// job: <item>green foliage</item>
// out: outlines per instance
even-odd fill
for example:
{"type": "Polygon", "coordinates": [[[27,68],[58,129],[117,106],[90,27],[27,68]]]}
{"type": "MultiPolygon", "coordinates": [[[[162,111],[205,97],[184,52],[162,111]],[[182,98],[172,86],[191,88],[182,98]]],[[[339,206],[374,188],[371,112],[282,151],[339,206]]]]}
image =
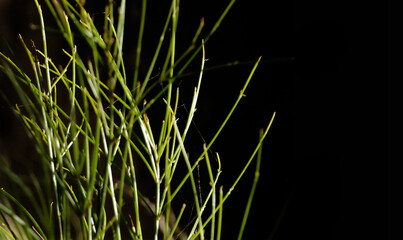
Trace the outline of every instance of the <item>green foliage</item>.
{"type": "MultiPolygon", "coordinates": [[[[99,28],[79,0],[73,4],[66,0],[44,0],[69,48],[59,51],[68,61],[62,67],[51,59],[48,53],[50,42],[41,5],[35,0],[40,22],[43,49],[29,49],[23,37],[18,36],[32,67],[32,73],[23,69],[18,63],[0,52],[0,69],[9,78],[22,104],[11,106],[18,117],[39,154],[44,176],[40,179],[36,176],[30,178],[35,189],[27,189],[23,180],[6,168],[2,173],[18,185],[33,207],[26,208],[20,200],[2,187],[0,191],[0,238],[15,239],[102,239],[110,235],[115,239],[122,239],[126,233],[133,239],[144,239],[144,218],[140,215],[141,211],[150,211],[153,224],[154,239],[194,239],[199,238],[220,239],[222,226],[223,205],[259,151],[273,121],[274,115],[241,172],[227,193],[217,186],[221,171],[220,156],[214,156],[218,161],[217,169],[211,164],[209,150],[237,107],[260,61],[256,62],[236,101],[213,138],[204,145],[203,151],[199,157],[191,159],[186,149],[186,140],[196,109],[204,68],[206,43],[217,29],[235,1],[231,1],[204,40],[198,38],[204,25],[202,21],[187,51],[177,57],[176,44],[179,9],[179,0],[173,0],[152,59],[144,76],[140,75],[141,54],[147,1],[143,0],[134,69],[127,71],[123,57],[126,1],[122,0],[117,10],[113,1],[109,1],[105,8],[103,28],[99,28]],[[180,89],[173,89],[173,82],[186,75],[191,63],[200,65],[200,72],[187,118],[181,125],[177,115],[180,89]],[[195,219],[190,222],[180,222],[186,206],[174,210],[171,205],[175,201],[181,202],[176,195],[190,183],[196,214],[195,219]],[[210,185],[206,199],[201,199],[194,173],[199,164],[206,164],[210,185]],[[144,166],[154,186],[154,195],[151,201],[139,191],[138,186],[145,183],[139,179],[137,169],[140,164],[144,166]],[[161,116],[162,126],[153,126],[147,114],[157,103],[165,103],[165,111],[161,116]],[[158,79],[151,79],[158,59],[164,63],[158,79]],[[86,42],[90,54],[76,43],[82,40],[86,42]],[[190,230],[180,232],[177,226],[190,224],[190,230]],[[187,174],[181,174],[177,169],[181,165],[186,166],[187,174]],[[124,210],[128,204],[135,210],[129,213],[124,210]],[[133,75],[133,80],[128,81],[128,75],[133,75]],[[163,86],[158,92],[156,86],[163,86]],[[171,216],[177,216],[173,222],[171,216]]],[[[259,163],[255,179],[244,216],[240,238],[246,222],[259,174],[259,163]]],[[[3,96],[8,100],[8,93],[2,92],[3,96]]]]}

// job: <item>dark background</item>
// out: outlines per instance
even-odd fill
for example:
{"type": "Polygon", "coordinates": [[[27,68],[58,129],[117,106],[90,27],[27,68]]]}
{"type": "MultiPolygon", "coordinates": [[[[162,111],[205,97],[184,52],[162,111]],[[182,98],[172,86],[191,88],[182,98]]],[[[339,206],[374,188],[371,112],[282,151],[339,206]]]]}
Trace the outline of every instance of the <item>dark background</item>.
{"type": "MultiPolygon", "coordinates": [[[[264,146],[261,175],[245,234],[245,239],[293,239],[304,237],[311,239],[387,239],[387,176],[388,156],[386,150],[387,139],[388,41],[388,27],[387,2],[373,4],[369,2],[361,3],[350,1],[254,1],[238,0],[221,27],[206,45],[206,67],[233,61],[255,61],[261,55],[263,59],[239,108],[211,151],[219,152],[223,163],[222,184],[228,188],[247,160],[258,137],[258,130],[267,125],[272,113],[276,110],[277,116],[264,146]]],[[[210,139],[226,115],[239,93],[253,65],[249,64],[205,73],[195,122],[204,139],[210,139]]],[[[178,29],[184,42],[188,42],[197,26],[201,17],[205,17],[206,29],[210,28],[225,7],[227,1],[204,0],[200,1],[181,1],[180,17],[183,22],[178,29]]],[[[234,213],[244,208],[252,181],[254,164],[233,193],[224,210],[224,239],[234,239],[237,235],[242,216],[234,213]]],[[[1,1],[1,10],[11,9],[1,16],[1,28],[9,41],[14,41],[18,33],[27,29],[26,23],[37,17],[27,4],[27,19],[13,15],[12,10],[26,2],[20,0],[11,2],[1,1]]],[[[166,16],[162,1],[155,1],[155,5],[149,2],[150,16],[147,23],[158,25],[166,16]]],[[[2,113],[1,142],[17,137],[9,137],[19,127],[2,113]]],[[[185,107],[191,105],[185,90],[194,88],[195,80],[180,81],[185,107]]],[[[159,35],[159,30],[145,29],[145,45],[159,35]]],[[[199,133],[193,132],[191,136],[197,141],[202,141],[199,133]]],[[[127,35],[127,42],[135,41],[136,36],[127,35]]],[[[193,146],[189,151],[200,152],[200,146],[193,146]]],[[[137,12],[128,8],[134,16],[137,12]]]]}

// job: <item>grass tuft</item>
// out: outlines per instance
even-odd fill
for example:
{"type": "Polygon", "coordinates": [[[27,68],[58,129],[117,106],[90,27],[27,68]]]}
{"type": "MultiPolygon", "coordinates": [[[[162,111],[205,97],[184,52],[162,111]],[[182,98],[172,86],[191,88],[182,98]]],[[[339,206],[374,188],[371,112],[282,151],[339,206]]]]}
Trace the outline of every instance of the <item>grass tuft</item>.
{"type": "Polygon", "coordinates": [[[16,193],[2,187],[0,191],[0,238],[13,239],[139,239],[206,239],[221,239],[223,225],[223,205],[257,155],[255,177],[247,203],[238,239],[242,238],[259,176],[262,144],[273,122],[274,114],[265,130],[261,132],[259,142],[228,192],[224,193],[219,181],[222,170],[220,156],[216,156],[218,167],[214,168],[210,160],[209,151],[233,114],[242,98],[261,60],[256,61],[235,102],[213,137],[203,145],[203,152],[196,158],[190,157],[186,147],[192,144],[187,137],[197,108],[205,66],[205,53],[208,43],[235,2],[230,2],[204,40],[199,38],[204,27],[204,19],[201,20],[189,47],[182,54],[177,51],[177,30],[179,22],[179,0],[172,0],[152,59],[145,74],[141,75],[143,33],[146,26],[147,1],[142,1],[134,68],[127,70],[123,54],[126,14],[126,1],[109,1],[105,7],[103,26],[99,27],[81,0],[76,2],[43,0],[68,48],[59,50],[60,55],[67,60],[64,65],[53,61],[48,49],[52,46],[41,4],[34,0],[40,22],[42,49],[36,48],[34,43],[27,44],[23,37],[18,36],[32,70],[27,71],[13,59],[0,52],[0,69],[12,84],[21,104],[12,104],[8,92],[2,92],[3,97],[8,101],[16,116],[20,121],[38,154],[32,160],[42,168],[31,177],[32,188],[24,187],[27,183],[8,168],[2,170],[15,186],[21,186],[21,191],[16,193]],[[198,81],[194,89],[191,105],[185,120],[178,118],[179,89],[174,88],[175,81],[191,73],[190,64],[200,65],[198,81]],[[184,190],[190,184],[196,216],[187,223],[182,218],[186,206],[177,195],[184,190]],[[210,189],[202,200],[195,173],[201,163],[206,165],[210,189]],[[165,103],[160,117],[163,123],[158,127],[148,113],[156,108],[155,103],[165,103]],[[155,79],[151,77],[157,66],[157,62],[163,62],[159,77],[155,79]],[[140,191],[146,186],[152,186],[153,195],[147,196],[140,191]],[[173,203],[181,203],[181,208],[175,209],[173,203]],[[182,167],[186,169],[185,173],[178,171],[182,167]],[[146,174],[148,182],[141,179],[146,174]],[[22,196],[30,198],[27,203],[22,196]],[[190,226],[186,230],[180,226],[190,226]]]}

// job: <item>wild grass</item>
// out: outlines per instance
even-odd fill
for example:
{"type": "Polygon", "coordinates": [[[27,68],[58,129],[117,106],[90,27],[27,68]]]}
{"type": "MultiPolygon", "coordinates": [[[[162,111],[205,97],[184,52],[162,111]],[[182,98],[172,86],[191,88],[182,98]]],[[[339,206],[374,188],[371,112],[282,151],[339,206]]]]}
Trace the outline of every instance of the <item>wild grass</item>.
{"type": "MultiPolygon", "coordinates": [[[[146,239],[144,232],[146,221],[141,213],[147,210],[151,215],[153,239],[220,239],[223,226],[223,206],[253,161],[257,159],[255,178],[243,217],[238,239],[242,238],[260,171],[261,146],[273,122],[274,113],[267,126],[261,133],[254,150],[227,192],[218,184],[222,168],[219,154],[213,155],[210,150],[242,99],[259,63],[260,57],[254,64],[235,102],[213,137],[201,147],[204,151],[197,157],[190,157],[186,146],[193,143],[186,141],[195,115],[205,67],[205,53],[210,38],[219,27],[236,0],[230,1],[220,17],[204,39],[199,38],[204,25],[202,20],[186,52],[181,54],[177,52],[177,28],[179,20],[179,0],[172,0],[160,37],[156,42],[155,52],[144,76],[139,73],[142,60],[142,47],[147,1],[142,1],[134,68],[128,70],[123,55],[125,29],[126,1],[122,0],[118,6],[111,0],[105,7],[103,27],[97,26],[81,1],[53,0],[44,1],[68,47],[58,51],[67,62],[62,65],[53,61],[49,53],[52,39],[48,35],[47,23],[38,0],[34,0],[40,22],[42,49],[36,48],[34,43],[27,43],[20,34],[19,40],[26,53],[31,69],[27,72],[17,61],[0,52],[0,69],[13,85],[21,104],[8,103],[23,125],[38,154],[34,161],[42,168],[41,177],[32,175],[29,179],[34,188],[27,188],[24,180],[7,168],[2,171],[20,190],[29,201],[29,207],[5,188],[0,188],[0,238],[13,239],[98,239],[110,238],[122,239],[128,236],[133,239],[146,239]],[[201,66],[186,119],[178,119],[180,89],[174,89],[175,81],[188,74],[190,64],[201,66]],[[188,206],[184,203],[180,209],[173,209],[172,203],[182,201],[176,196],[190,185],[195,210],[195,219],[184,223],[181,217],[188,206]],[[205,198],[201,199],[195,172],[196,167],[203,164],[207,167],[210,187],[205,198]],[[164,110],[161,114],[160,126],[154,126],[146,113],[153,109],[156,103],[164,103],[164,110]],[[144,196],[139,189],[140,185],[153,186],[154,196],[144,196]],[[145,171],[152,181],[146,183],[138,177],[138,167],[145,171]],[[151,78],[156,70],[156,62],[163,62],[158,78],[151,78]],[[187,170],[184,174],[176,169],[183,165],[187,170]],[[179,230],[179,226],[191,226],[184,230],[179,230]],[[127,205],[134,211],[127,212],[127,205]],[[76,44],[84,40],[86,44],[76,44]]],[[[3,98],[10,99],[9,93],[2,91],[3,98]]]]}

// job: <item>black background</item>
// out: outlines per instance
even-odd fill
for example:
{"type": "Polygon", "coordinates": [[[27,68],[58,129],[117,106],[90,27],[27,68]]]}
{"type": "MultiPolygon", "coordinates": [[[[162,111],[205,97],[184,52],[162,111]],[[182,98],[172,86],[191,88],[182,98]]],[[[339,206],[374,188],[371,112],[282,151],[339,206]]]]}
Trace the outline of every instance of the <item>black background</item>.
{"type": "MultiPolygon", "coordinates": [[[[387,239],[387,173],[388,157],[386,151],[387,138],[388,30],[387,2],[379,3],[348,1],[253,1],[238,0],[219,30],[206,45],[206,67],[237,60],[242,61],[255,61],[261,55],[263,59],[239,108],[211,151],[219,152],[223,163],[222,184],[228,188],[247,160],[258,137],[258,130],[268,124],[271,114],[275,111],[277,116],[264,147],[261,174],[244,239],[294,239],[304,237],[311,239],[387,239]],[[270,59],[285,58],[289,60],[271,63],[270,59]]],[[[253,65],[249,64],[205,73],[195,122],[204,139],[210,139],[235,100],[253,65]]],[[[179,33],[185,43],[189,41],[202,16],[206,20],[206,30],[210,28],[225,7],[227,1],[181,1],[179,33]]],[[[224,239],[234,239],[237,235],[241,220],[239,210],[244,208],[252,181],[254,164],[233,193],[224,210],[224,239]]],[[[158,25],[165,19],[164,1],[149,2],[150,16],[147,23],[158,25]]],[[[9,12],[11,21],[0,29],[8,33],[7,38],[12,39],[26,27],[23,23],[30,20],[18,20],[9,12]]],[[[195,79],[180,82],[181,93],[185,98],[184,106],[191,106],[185,89],[192,89],[196,83],[195,79]]],[[[158,38],[159,30],[145,29],[145,47],[153,47],[152,40],[158,38]]],[[[2,124],[2,141],[13,131],[2,124]]],[[[36,21],[35,12],[28,10],[26,16],[36,21]]],[[[196,142],[202,138],[196,131],[191,134],[196,142]]],[[[7,6],[11,9],[24,1],[16,1],[7,6]]],[[[201,145],[191,147],[190,151],[199,152],[201,145]]],[[[127,34],[127,44],[137,38],[127,34]]],[[[11,119],[2,116],[2,121],[9,123],[11,119]]],[[[128,9],[135,16],[137,11],[128,9]]]]}

